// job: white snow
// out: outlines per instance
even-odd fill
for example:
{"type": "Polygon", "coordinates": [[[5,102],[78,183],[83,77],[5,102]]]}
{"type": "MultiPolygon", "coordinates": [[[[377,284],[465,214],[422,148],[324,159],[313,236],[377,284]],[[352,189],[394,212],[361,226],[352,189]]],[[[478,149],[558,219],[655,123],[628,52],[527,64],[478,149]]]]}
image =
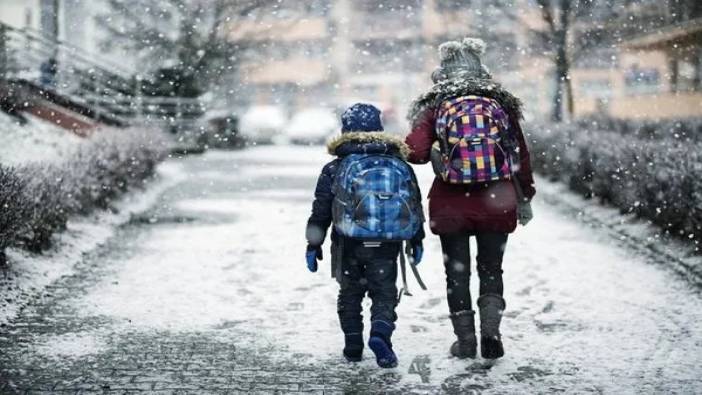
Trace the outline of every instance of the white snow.
{"type": "Polygon", "coordinates": [[[59,360],[66,358],[75,359],[90,355],[97,354],[106,348],[104,341],[91,333],[68,333],[60,335],[53,335],[38,339],[36,339],[37,343],[33,346],[38,353],[46,357],[59,360]]]}
{"type": "Polygon", "coordinates": [[[334,115],[331,110],[323,108],[308,108],[295,113],[286,129],[286,135],[295,142],[302,143],[322,143],[333,134],[339,130],[339,120],[334,115]]]}
{"type": "MultiPolygon", "coordinates": [[[[534,200],[535,220],[510,237],[504,262],[507,307],[503,328],[507,356],[479,376],[466,372],[483,362],[461,361],[448,357],[448,348],[453,340],[445,297],[445,282],[438,239],[430,235],[425,244],[427,253],[419,268],[430,290],[423,293],[413,281],[409,285],[416,296],[404,298],[398,309],[398,328],[393,339],[400,359],[398,371],[404,382],[419,382],[420,376],[408,373],[414,360],[427,357],[431,383],[437,385],[448,376],[468,373],[463,385],[488,383],[501,393],[532,393],[558,389],[575,393],[593,391],[612,393],[627,388],[640,388],[640,382],[660,383],[661,376],[674,376],[678,382],[699,380],[699,364],[702,360],[702,297],[669,271],[648,263],[646,257],[631,253],[609,237],[561,212],[557,203],[534,200]]],[[[200,199],[185,195],[173,204],[175,212],[229,214],[216,224],[157,225],[140,236],[139,246],[126,257],[109,260],[116,274],[90,289],[79,303],[84,316],[100,315],[117,319],[114,330],[166,330],[178,332],[205,331],[235,320],[237,331],[255,334],[254,341],[277,345],[283,350],[274,357],[288,358],[296,352],[314,361],[339,361],[343,340],[336,317],[337,284],[330,278],[328,243],[325,247],[325,260],[316,274],[307,272],[304,262],[304,227],[312,202],[281,198],[288,189],[284,182],[274,181],[274,195],[210,193],[200,199]]],[[[264,158],[294,166],[317,163],[307,182],[311,194],[317,172],[329,157],[319,148],[264,147],[236,153],[213,153],[187,160],[198,166],[219,161],[264,158]]],[[[429,166],[417,168],[425,194],[432,178],[429,166]]],[[[221,336],[235,343],[238,332],[212,332],[212,336],[221,336]]],[[[369,351],[360,366],[374,367],[369,351]]],[[[301,195],[299,186],[289,185],[293,195],[301,195]]],[[[211,177],[218,167],[214,165],[207,170],[211,177]]],[[[684,387],[672,387],[665,390],[686,391],[684,387]]],[[[199,179],[197,171],[189,175],[199,179]]],[[[220,166],[221,174],[229,172],[220,166]]]]}
{"type": "Polygon", "coordinates": [[[0,279],[0,284],[7,282],[13,286],[9,287],[3,286],[3,300],[0,304],[0,323],[5,323],[12,319],[19,311],[36,293],[40,293],[45,287],[63,276],[73,273],[76,265],[84,259],[84,254],[93,250],[113,236],[116,227],[127,222],[132,216],[149,208],[163,191],[178,182],[182,176],[180,167],[173,164],[165,164],[160,166],[152,183],[143,191],[135,190],[125,196],[115,204],[116,212],[97,212],[91,215],[73,218],[68,221],[67,230],[54,236],[55,242],[52,248],[42,254],[34,254],[21,249],[11,248],[6,250],[10,264],[4,279],[0,279]]]}
{"type": "Polygon", "coordinates": [[[277,135],[281,135],[287,119],[282,107],[269,105],[263,105],[259,106],[251,106],[242,116],[240,122],[240,133],[254,141],[269,142],[277,135]]]}
{"type": "Polygon", "coordinates": [[[20,125],[17,120],[4,113],[0,112],[0,132],[3,142],[0,146],[0,164],[15,165],[31,162],[56,163],[66,159],[86,140],[71,132],[28,114],[24,114],[28,121],[26,125],[20,125]]]}

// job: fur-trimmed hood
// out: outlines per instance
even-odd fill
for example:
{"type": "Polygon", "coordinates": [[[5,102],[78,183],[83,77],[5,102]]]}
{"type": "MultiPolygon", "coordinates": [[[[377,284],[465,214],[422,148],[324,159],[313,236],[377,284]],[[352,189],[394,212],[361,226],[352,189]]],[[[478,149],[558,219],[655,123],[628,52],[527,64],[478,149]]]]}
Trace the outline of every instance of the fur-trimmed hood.
{"type": "Polygon", "coordinates": [[[475,78],[467,76],[457,76],[457,78],[442,80],[436,83],[426,92],[413,101],[407,115],[407,119],[414,125],[423,112],[430,108],[437,108],[443,101],[460,96],[472,95],[488,97],[495,100],[503,106],[510,117],[514,117],[517,119],[522,119],[522,104],[521,100],[514,96],[503,88],[500,84],[488,78],[475,78]]]}
{"type": "Polygon", "coordinates": [[[411,151],[409,147],[400,136],[395,135],[385,132],[346,132],[332,139],[328,142],[327,147],[329,154],[337,156],[343,156],[355,153],[365,153],[394,154],[399,156],[406,160],[411,151]]]}

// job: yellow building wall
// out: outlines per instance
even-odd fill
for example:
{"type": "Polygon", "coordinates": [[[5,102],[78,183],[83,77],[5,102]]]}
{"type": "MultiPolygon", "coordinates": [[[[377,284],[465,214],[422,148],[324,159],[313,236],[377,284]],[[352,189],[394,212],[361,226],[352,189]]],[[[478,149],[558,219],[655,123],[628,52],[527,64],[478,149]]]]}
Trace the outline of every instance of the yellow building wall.
{"type": "Polygon", "coordinates": [[[329,69],[323,61],[299,57],[295,58],[278,61],[271,61],[264,63],[248,64],[244,69],[244,77],[246,82],[258,84],[269,84],[294,83],[298,85],[307,86],[314,85],[324,81],[328,77],[329,69]]]}
{"type": "Polygon", "coordinates": [[[658,95],[637,96],[624,98],[611,103],[611,113],[615,118],[634,119],[684,118],[697,117],[702,117],[702,93],[665,93],[658,95]]]}
{"type": "Polygon", "coordinates": [[[324,38],[328,36],[327,25],[327,19],[320,17],[314,18],[303,18],[295,20],[290,19],[280,20],[265,20],[259,21],[251,20],[235,21],[226,29],[228,37],[233,42],[245,40],[264,41],[268,40],[285,42],[301,40],[307,40],[324,38]]]}
{"type": "Polygon", "coordinates": [[[665,53],[658,51],[620,51],[618,67],[613,69],[574,69],[571,74],[574,88],[575,106],[575,117],[581,117],[605,112],[612,117],[626,119],[652,119],[702,117],[702,92],[675,93],[671,92],[671,78],[665,53]],[[661,77],[655,92],[643,93],[635,93],[627,90],[625,78],[625,73],[635,65],[642,69],[651,70],[656,69],[661,77]],[[608,80],[612,93],[607,97],[590,96],[580,88],[584,82],[599,81],[608,80]]]}

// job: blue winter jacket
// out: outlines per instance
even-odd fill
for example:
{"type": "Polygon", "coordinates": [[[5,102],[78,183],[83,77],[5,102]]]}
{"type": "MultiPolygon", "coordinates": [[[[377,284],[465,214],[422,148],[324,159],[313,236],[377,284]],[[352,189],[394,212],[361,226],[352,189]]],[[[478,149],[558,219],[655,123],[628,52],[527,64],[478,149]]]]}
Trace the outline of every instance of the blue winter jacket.
{"type": "MultiPolygon", "coordinates": [[[[324,166],[318,179],[315,191],[315,197],[312,207],[312,212],[307,224],[306,237],[309,244],[313,246],[319,246],[323,244],[328,229],[333,222],[332,211],[332,205],[334,198],[332,189],[335,177],[341,160],[346,156],[352,154],[384,154],[395,155],[404,159],[409,155],[409,148],[400,138],[384,132],[350,132],[342,134],[327,145],[328,152],[336,158],[324,166]]],[[[425,236],[424,231],[421,227],[411,242],[420,242],[425,236]]],[[[333,228],[331,238],[333,243],[338,242],[339,236],[333,228]]]]}

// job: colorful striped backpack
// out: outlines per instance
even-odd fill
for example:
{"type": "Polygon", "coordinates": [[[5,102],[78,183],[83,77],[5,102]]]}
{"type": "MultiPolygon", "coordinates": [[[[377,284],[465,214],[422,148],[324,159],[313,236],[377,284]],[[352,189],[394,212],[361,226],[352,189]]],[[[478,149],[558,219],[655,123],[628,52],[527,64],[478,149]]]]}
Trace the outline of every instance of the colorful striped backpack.
{"type": "Polygon", "coordinates": [[[372,241],[397,241],[410,240],[414,237],[424,221],[418,184],[414,173],[407,163],[395,156],[382,154],[351,154],[343,159],[338,170],[333,186],[334,199],[332,209],[335,229],[342,235],[351,238],[372,241]]]}
{"type": "Polygon", "coordinates": [[[508,115],[497,101],[486,97],[469,95],[455,98],[442,102],[438,110],[436,125],[440,155],[436,155],[433,161],[435,171],[442,180],[451,184],[471,184],[489,182],[511,178],[513,164],[516,163],[516,140],[510,131],[508,115]]]}

